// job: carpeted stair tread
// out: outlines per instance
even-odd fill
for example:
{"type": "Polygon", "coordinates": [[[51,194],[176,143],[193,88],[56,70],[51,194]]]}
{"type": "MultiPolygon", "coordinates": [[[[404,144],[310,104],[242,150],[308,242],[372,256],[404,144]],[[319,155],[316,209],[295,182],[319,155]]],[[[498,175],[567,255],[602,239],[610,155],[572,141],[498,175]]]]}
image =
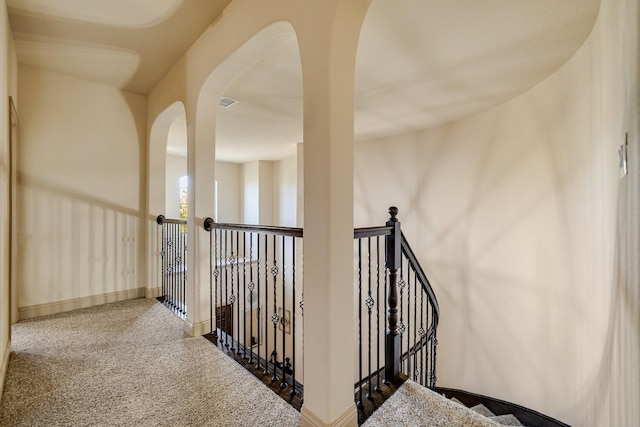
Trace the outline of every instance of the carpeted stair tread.
{"type": "Polygon", "coordinates": [[[369,417],[362,427],[386,427],[390,426],[399,427],[447,427],[454,426],[477,427],[495,427],[500,425],[488,418],[476,413],[465,406],[457,404],[435,392],[424,387],[408,379],[392,396],[369,417]]]}
{"type": "Polygon", "coordinates": [[[505,415],[493,416],[489,417],[489,418],[498,423],[502,425],[509,426],[523,426],[515,416],[511,414],[507,414],[505,415]]]}
{"type": "Polygon", "coordinates": [[[467,405],[465,405],[459,400],[456,398],[454,397],[450,400],[452,401],[459,404],[460,405],[465,406],[467,405]]]}
{"type": "Polygon", "coordinates": [[[478,404],[470,408],[472,410],[477,413],[486,417],[493,417],[496,415],[492,412],[482,404],[478,404]]]}

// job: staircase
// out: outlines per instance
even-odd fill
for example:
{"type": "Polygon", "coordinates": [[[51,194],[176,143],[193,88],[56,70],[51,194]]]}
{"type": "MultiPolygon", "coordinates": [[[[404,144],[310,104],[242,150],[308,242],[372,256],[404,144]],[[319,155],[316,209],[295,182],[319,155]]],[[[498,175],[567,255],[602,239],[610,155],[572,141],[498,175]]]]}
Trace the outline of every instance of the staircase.
{"type": "MultiPolygon", "coordinates": [[[[500,415],[496,415],[492,412],[483,404],[478,404],[470,408],[473,411],[491,420],[496,422],[501,425],[508,426],[524,426],[520,422],[514,415],[510,414],[500,415]]],[[[456,403],[465,407],[467,407],[461,401],[454,397],[451,400],[456,403]]]]}
{"type": "Polygon", "coordinates": [[[539,427],[569,427],[568,425],[548,416],[516,404],[493,398],[465,391],[440,387],[436,387],[434,391],[439,394],[464,407],[469,408],[473,411],[501,425],[539,427]]]}
{"type": "Polygon", "coordinates": [[[544,415],[518,405],[479,395],[458,390],[438,388],[434,390],[422,386],[412,380],[408,380],[363,423],[362,427],[404,426],[437,427],[463,426],[478,427],[520,426],[539,427],[568,427],[567,425],[544,415]]]}
{"type": "MultiPolygon", "coordinates": [[[[462,391],[436,387],[436,369],[437,329],[440,311],[434,291],[400,227],[397,208],[390,207],[388,221],[383,226],[354,229],[355,285],[357,312],[357,350],[354,398],[358,413],[358,426],[492,426],[569,427],[559,421],[514,404],[462,391]]],[[[207,217],[202,225],[209,234],[209,280],[210,332],[204,336],[257,377],[299,411],[304,403],[303,360],[302,352],[304,297],[302,267],[302,228],[218,223],[207,217]]],[[[186,225],[181,220],[168,220],[159,215],[157,222],[161,226],[162,258],[162,301],[184,318],[185,311],[186,276],[180,267],[186,259],[186,225]]]]}

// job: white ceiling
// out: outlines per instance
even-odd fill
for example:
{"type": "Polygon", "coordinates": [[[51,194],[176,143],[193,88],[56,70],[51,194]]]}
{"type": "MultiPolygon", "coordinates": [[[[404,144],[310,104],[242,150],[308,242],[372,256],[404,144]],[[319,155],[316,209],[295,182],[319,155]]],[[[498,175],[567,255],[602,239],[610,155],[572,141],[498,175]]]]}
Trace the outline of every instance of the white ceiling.
{"type": "Polygon", "coordinates": [[[37,66],[141,94],[147,94],[205,30],[219,15],[231,0],[6,0],[19,63],[37,66]]]}
{"type": "MultiPolygon", "coordinates": [[[[600,0],[404,0],[400,2],[373,0],[362,29],[356,65],[355,128],[357,140],[373,139],[420,130],[467,116],[507,101],[543,80],[571,57],[590,33],[598,12],[600,0]]],[[[7,0],[19,62],[43,67],[139,93],[147,93],[231,0],[7,0]]],[[[217,119],[217,155],[220,160],[239,162],[259,159],[274,160],[291,155],[302,138],[302,90],[300,60],[293,33],[236,78],[224,94],[240,101],[227,109],[220,109],[217,119]]],[[[171,137],[171,151],[184,153],[184,138],[171,137]]]]}

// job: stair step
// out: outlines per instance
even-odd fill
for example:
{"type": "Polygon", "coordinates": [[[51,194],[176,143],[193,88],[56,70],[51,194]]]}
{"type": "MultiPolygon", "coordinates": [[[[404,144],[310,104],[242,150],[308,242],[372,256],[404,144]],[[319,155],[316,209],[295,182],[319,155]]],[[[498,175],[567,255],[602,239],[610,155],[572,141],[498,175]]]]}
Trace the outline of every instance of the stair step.
{"type": "Polygon", "coordinates": [[[464,405],[461,401],[454,397],[451,399],[450,400],[462,406],[465,406],[466,407],[466,405],[464,405]]]}
{"type": "Polygon", "coordinates": [[[516,417],[511,414],[506,414],[508,415],[490,416],[489,418],[498,423],[502,425],[509,426],[522,426],[522,425],[516,417]]]}
{"type": "Polygon", "coordinates": [[[495,415],[494,413],[490,411],[487,407],[482,404],[478,404],[478,405],[471,407],[470,409],[477,413],[486,417],[494,417],[495,415]]]}

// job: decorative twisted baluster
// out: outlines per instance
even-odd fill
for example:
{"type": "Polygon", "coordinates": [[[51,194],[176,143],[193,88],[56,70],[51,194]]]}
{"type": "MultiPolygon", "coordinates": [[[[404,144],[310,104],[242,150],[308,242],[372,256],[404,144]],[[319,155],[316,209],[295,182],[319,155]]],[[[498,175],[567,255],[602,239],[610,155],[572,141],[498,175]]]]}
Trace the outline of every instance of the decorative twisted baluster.
{"type": "MultiPolygon", "coordinates": [[[[285,249],[286,245],[285,236],[281,236],[281,250],[282,282],[282,286],[281,290],[282,294],[282,316],[280,320],[282,328],[282,351],[283,359],[286,355],[286,324],[285,325],[286,318],[286,289],[285,284],[286,274],[285,249]]],[[[279,385],[281,389],[285,389],[288,385],[285,375],[285,363],[283,363],[282,368],[282,377],[280,385],[279,385]]]]}
{"type": "Polygon", "coordinates": [[[277,368],[276,364],[277,360],[276,358],[277,354],[275,350],[277,346],[277,326],[280,319],[277,310],[277,278],[279,270],[276,261],[276,240],[275,235],[272,240],[273,244],[273,265],[271,269],[271,273],[273,276],[273,310],[272,319],[274,331],[274,340],[273,363],[273,375],[271,379],[273,382],[277,381],[277,368]]]}
{"type": "MultiPolygon", "coordinates": [[[[253,233],[250,234],[249,263],[250,268],[249,275],[250,273],[249,281],[250,279],[249,285],[250,299],[249,303],[250,309],[250,340],[249,345],[250,347],[248,364],[253,364],[253,344],[253,335],[254,331],[253,324],[253,294],[255,287],[253,280],[253,233]]],[[[258,341],[256,337],[256,343],[258,341]]]]}

